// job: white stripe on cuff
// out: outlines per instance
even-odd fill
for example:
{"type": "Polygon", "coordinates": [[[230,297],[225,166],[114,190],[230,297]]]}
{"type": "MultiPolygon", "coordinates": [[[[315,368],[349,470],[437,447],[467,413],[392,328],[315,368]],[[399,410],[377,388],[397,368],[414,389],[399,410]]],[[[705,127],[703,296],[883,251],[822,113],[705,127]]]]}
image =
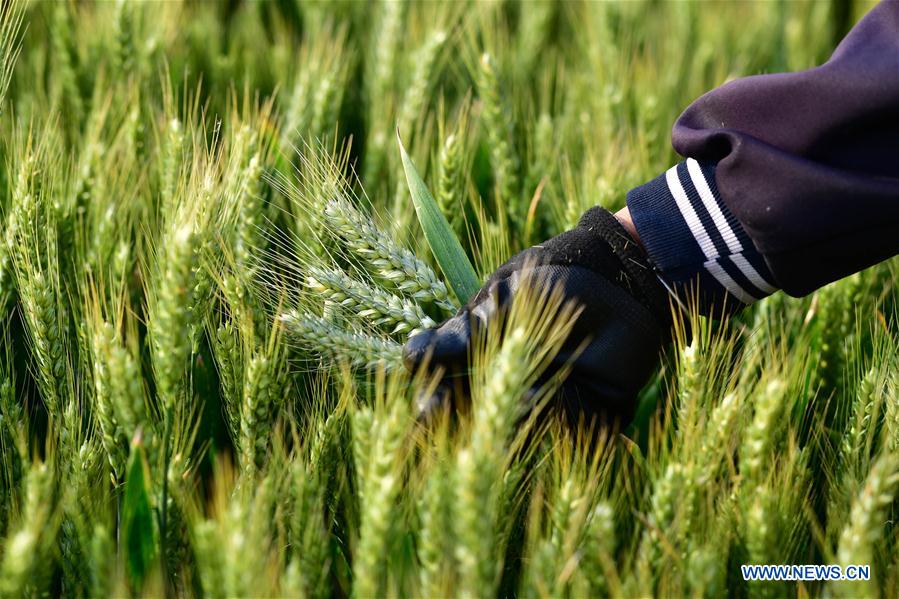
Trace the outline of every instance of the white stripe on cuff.
{"type": "Polygon", "coordinates": [[[752,284],[764,293],[769,295],[778,290],[771,286],[746,259],[742,253],[730,255],[731,260],[749,280],[752,284]]]}
{"type": "Polygon", "coordinates": [[[699,219],[682,186],[677,173],[677,166],[675,165],[666,172],[666,182],[675,201],[691,232],[708,260],[704,265],[707,271],[730,293],[740,301],[747,304],[754,302],[756,299],[731,278],[716,261],[718,254],[705,228],[699,219]]]}
{"type": "Polygon", "coordinates": [[[691,158],[687,158],[686,163],[693,184],[700,198],[731,253],[742,253],[743,247],[735,233],[728,223],[711,191],[698,162],[691,158]]]}
{"type": "Polygon", "coordinates": [[[709,236],[689,200],[680,182],[677,172],[677,166],[675,165],[666,172],[666,181],[670,191],[676,203],[690,230],[707,259],[713,259],[717,257],[717,252],[709,236]]]}
{"type": "MultiPolygon", "coordinates": [[[[731,253],[732,262],[753,285],[764,293],[771,294],[776,291],[745,258],[742,254],[744,247],[727,221],[721,209],[717,200],[711,190],[698,162],[694,159],[688,157],[686,164],[692,182],[704,206],[708,212],[731,253]]],[[[709,259],[713,257],[706,254],[709,259]]],[[[716,251],[714,257],[718,256],[716,251]]]]}
{"type": "Polygon", "coordinates": [[[704,264],[705,268],[725,289],[739,300],[745,304],[751,304],[759,299],[747,292],[714,260],[710,260],[704,264]]]}

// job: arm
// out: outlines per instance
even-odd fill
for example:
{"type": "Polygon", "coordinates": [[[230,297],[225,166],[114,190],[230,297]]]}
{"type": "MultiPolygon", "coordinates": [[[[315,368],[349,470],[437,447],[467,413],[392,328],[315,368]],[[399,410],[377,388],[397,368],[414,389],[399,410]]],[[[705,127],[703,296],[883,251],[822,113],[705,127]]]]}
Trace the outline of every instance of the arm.
{"type": "Polygon", "coordinates": [[[680,292],[689,294],[697,280],[703,307],[707,311],[723,303],[738,307],[780,289],[798,296],[899,253],[899,1],[886,0],[859,22],[824,65],[802,72],[754,76],[732,81],[698,98],[680,117],[673,128],[673,146],[686,160],[654,180],[628,193],[627,205],[638,235],[661,276],[680,292]]]}
{"type": "Polygon", "coordinates": [[[634,398],[656,367],[660,350],[673,333],[668,292],[690,299],[695,292],[705,313],[737,309],[780,288],[797,296],[899,252],[899,0],[882,3],[855,27],[826,65],[800,73],[750,77],[729,83],[696,100],[674,124],[673,147],[688,159],[628,194],[627,207],[614,216],[598,207],[588,210],[574,229],[515,255],[489,278],[479,293],[451,319],[410,339],[404,350],[408,366],[413,370],[430,361],[452,372],[464,372],[471,340],[509,302],[525,272],[557,288],[583,308],[570,336],[552,367],[571,367],[559,396],[571,416],[626,422],[633,416],[634,398]]]}

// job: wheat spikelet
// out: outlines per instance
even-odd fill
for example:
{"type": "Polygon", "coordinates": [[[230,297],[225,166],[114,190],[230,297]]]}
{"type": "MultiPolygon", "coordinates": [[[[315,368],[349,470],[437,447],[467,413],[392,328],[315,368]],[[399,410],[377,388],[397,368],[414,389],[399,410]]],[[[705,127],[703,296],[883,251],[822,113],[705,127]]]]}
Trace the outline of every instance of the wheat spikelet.
{"type": "Polygon", "coordinates": [[[691,551],[687,557],[687,566],[686,579],[693,596],[702,597],[716,597],[725,595],[724,581],[726,574],[726,568],[721,568],[718,549],[714,546],[696,548],[691,551]]]}
{"type": "MultiPolygon", "coordinates": [[[[628,582],[629,586],[637,585],[640,589],[638,593],[656,592],[661,572],[666,571],[662,566],[662,559],[672,548],[672,544],[678,541],[672,533],[676,530],[677,518],[680,513],[680,499],[685,487],[685,468],[679,463],[669,463],[662,474],[654,481],[645,527],[641,535],[636,557],[636,561],[632,577],[628,582]]],[[[638,589],[632,588],[625,593],[636,593],[638,589]]]]}
{"type": "Polygon", "coordinates": [[[4,546],[4,552],[0,566],[0,595],[11,597],[33,593],[38,589],[47,572],[39,570],[43,562],[51,557],[51,542],[54,537],[58,519],[54,516],[56,489],[55,473],[49,465],[44,463],[30,464],[25,484],[26,494],[22,512],[21,524],[15,529],[11,531],[4,546]]]}
{"type": "Polygon", "coordinates": [[[232,441],[237,441],[240,433],[241,395],[243,387],[243,382],[241,366],[242,356],[237,332],[233,322],[229,320],[217,328],[214,339],[215,347],[215,357],[220,381],[226,421],[232,441]]]}
{"type": "Polygon", "coordinates": [[[58,418],[62,415],[63,404],[68,397],[68,353],[67,349],[68,315],[60,278],[58,255],[57,224],[53,210],[48,204],[48,190],[42,188],[34,173],[41,166],[53,166],[37,159],[28,146],[27,155],[20,166],[13,192],[13,204],[5,239],[13,267],[34,361],[36,366],[42,398],[51,417],[58,418]]]}
{"type": "Polygon", "coordinates": [[[2,247],[0,247],[0,298],[4,307],[13,290],[14,268],[13,258],[20,240],[20,235],[27,235],[27,230],[22,230],[31,222],[35,215],[34,202],[31,186],[31,178],[36,167],[35,160],[29,155],[22,161],[12,188],[12,204],[9,212],[6,216],[2,247]]]}
{"type": "Polygon", "coordinates": [[[542,112],[538,118],[533,135],[533,146],[531,150],[532,155],[527,169],[528,175],[526,189],[529,193],[533,193],[542,180],[552,175],[555,158],[555,129],[552,116],[546,112],[542,112]]]}
{"type": "Polygon", "coordinates": [[[380,8],[380,27],[381,35],[376,48],[377,56],[374,65],[375,73],[371,85],[371,95],[379,100],[390,96],[396,75],[394,67],[401,40],[400,34],[405,18],[406,2],[382,2],[380,8]]]}
{"type": "MultiPolygon", "coordinates": [[[[847,517],[853,500],[863,484],[865,476],[870,466],[872,453],[876,439],[875,435],[879,418],[880,401],[879,390],[883,385],[882,371],[879,365],[874,365],[863,374],[858,383],[855,397],[850,405],[848,421],[848,425],[842,435],[836,453],[835,480],[831,487],[828,499],[828,516],[835,521],[840,521],[847,517]]],[[[840,530],[832,529],[832,534],[838,534],[840,530]]]]}
{"type": "Polygon", "coordinates": [[[210,176],[207,176],[203,182],[200,193],[198,222],[191,227],[191,240],[192,250],[190,278],[193,284],[193,288],[188,295],[189,301],[186,312],[191,351],[197,351],[203,331],[202,317],[208,310],[213,298],[214,286],[211,271],[219,253],[210,225],[212,209],[216,204],[215,199],[218,192],[210,176]]]}
{"type": "Polygon", "coordinates": [[[412,128],[429,98],[432,83],[439,73],[436,67],[438,59],[448,37],[444,30],[436,30],[430,34],[426,40],[416,53],[413,62],[415,66],[410,82],[410,86],[407,88],[398,120],[400,130],[410,143],[417,133],[412,128]]]}
{"type": "Polygon", "coordinates": [[[132,74],[137,64],[136,34],[134,20],[133,7],[131,3],[124,0],[117,0],[114,26],[115,38],[115,68],[126,78],[132,74]]]}
{"type": "MultiPolygon", "coordinates": [[[[840,565],[870,565],[874,563],[876,542],[883,537],[889,506],[893,503],[899,483],[899,469],[895,455],[883,454],[873,464],[865,482],[865,486],[854,501],[849,519],[840,537],[837,554],[837,560],[840,565]]],[[[837,587],[853,594],[875,594],[869,583],[854,584],[847,582],[837,587]]]]}
{"type": "Polygon", "coordinates": [[[441,210],[453,229],[457,234],[461,232],[464,219],[463,207],[460,198],[460,185],[462,166],[462,153],[461,130],[447,136],[441,148],[438,165],[438,180],[435,198],[441,210]]]}
{"type": "MultiPolygon", "coordinates": [[[[93,364],[94,386],[95,393],[94,398],[95,413],[102,434],[101,439],[111,467],[116,478],[122,476],[127,456],[128,438],[117,421],[112,401],[112,392],[110,388],[110,382],[109,370],[105,361],[101,355],[96,355],[93,364]]],[[[99,335],[106,336],[111,333],[107,330],[103,330],[99,335]]]]}
{"type": "Polygon", "coordinates": [[[453,535],[453,523],[454,513],[452,500],[455,484],[454,471],[448,463],[440,462],[429,474],[420,503],[421,524],[418,547],[418,554],[421,565],[420,572],[420,587],[424,596],[437,596],[444,592],[447,581],[444,577],[446,572],[452,572],[454,568],[453,559],[453,549],[455,545],[455,539],[453,535]]]}
{"type": "Polygon", "coordinates": [[[548,2],[538,2],[528,6],[528,10],[521,11],[519,18],[520,36],[521,43],[516,52],[519,68],[522,72],[527,73],[534,69],[544,50],[545,44],[550,34],[553,20],[560,5],[548,2]]]}
{"type": "Polygon", "coordinates": [[[250,472],[262,466],[270,440],[271,424],[284,397],[284,380],[277,354],[270,356],[260,353],[250,358],[245,372],[239,443],[244,470],[250,472]]]}
{"type": "Polygon", "coordinates": [[[189,310],[194,292],[196,236],[190,226],[185,225],[174,231],[166,240],[164,261],[160,266],[160,276],[156,286],[156,293],[150,325],[152,337],[154,370],[157,380],[158,394],[164,405],[171,407],[182,389],[183,378],[191,351],[190,319],[189,310]]]}
{"type": "Polygon", "coordinates": [[[707,430],[703,437],[700,454],[707,459],[702,468],[703,472],[699,480],[700,484],[704,484],[710,476],[714,475],[718,465],[708,463],[707,458],[720,453],[722,449],[726,449],[734,430],[734,426],[740,413],[741,405],[735,393],[728,393],[715,408],[712,413],[707,425],[707,430]]]}
{"type": "Polygon", "coordinates": [[[368,285],[351,277],[340,270],[315,267],[310,267],[306,282],[307,286],[321,297],[355,313],[359,318],[368,319],[375,325],[390,327],[392,334],[407,333],[411,335],[421,329],[435,327],[436,323],[426,315],[416,303],[389,293],[379,288],[368,285]]]}
{"type": "Polygon", "coordinates": [[[300,69],[299,74],[293,88],[285,114],[281,145],[285,148],[289,148],[293,143],[294,136],[299,131],[306,131],[308,127],[309,94],[312,87],[312,74],[309,68],[300,69]]]}
{"type": "Polygon", "coordinates": [[[550,387],[536,388],[537,381],[566,339],[578,310],[574,304],[564,304],[558,289],[549,290],[526,278],[522,283],[503,324],[498,325],[481,346],[473,351],[472,404],[469,444],[457,453],[455,503],[457,511],[454,534],[458,542],[455,555],[459,566],[459,595],[476,596],[494,593],[502,563],[502,537],[497,534],[498,516],[509,508],[509,501],[523,474],[519,467],[506,470],[509,447],[515,436],[516,423],[526,411],[539,409],[550,387]]]}
{"type": "Polygon", "coordinates": [[[140,103],[130,112],[126,125],[128,136],[128,141],[131,147],[131,151],[137,160],[143,161],[147,159],[147,129],[144,120],[140,103]]]}
{"type": "Polygon", "coordinates": [[[564,546],[566,538],[577,503],[583,499],[575,496],[574,481],[570,478],[566,478],[562,484],[553,503],[551,517],[552,528],[550,539],[556,556],[556,564],[560,563],[560,558],[565,555],[566,550],[564,546]]]}
{"type": "Polygon", "coordinates": [[[772,548],[776,538],[776,533],[773,527],[773,497],[770,489],[766,485],[756,489],[754,495],[744,512],[744,534],[747,552],[751,563],[756,564],[765,564],[770,562],[772,548]]]}
{"type": "MultiPolygon", "coordinates": [[[[27,432],[29,428],[25,412],[15,393],[15,386],[11,376],[3,373],[0,383],[0,446],[3,450],[0,460],[0,466],[7,471],[8,481],[3,486],[12,485],[20,478],[22,465],[29,459],[27,432]]],[[[0,525],[5,527],[12,501],[11,497],[0,494],[0,525]]]]}
{"type": "Polygon", "coordinates": [[[196,556],[199,576],[205,593],[211,596],[239,596],[272,595],[275,581],[266,575],[271,559],[271,542],[269,522],[272,506],[272,498],[280,491],[281,479],[268,473],[261,478],[253,477],[251,487],[241,485],[232,490],[217,488],[217,510],[212,519],[195,521],[192,526],[194,548],[201,553],[196,556]]]}
{"type": "Polygon", "coordinates": [[[356,411],[352,418],[351,424],[353,443],[353,453],[357,485],[363,490],[363,483],[367,478],[367,474],[368,463],[371,455],[372,441],[372,433],[374,422],[374,415],[371,409],[366,407],[356,411]]]}
{"type": "Polygon", "coordinates": [[[461,597],[474,597],[489,593],[494,587],[497,567],[493,539],[494,517],[491,497],[496,494],[493,485],[491,464],[478,456],[471,449],[464,449],[459,452],[456,462],[456,476],[457,484],[454,501],[457,513],[454,529],[454,536],[457,540],[455,558],[458,563],[460,577],[458,592],[461,597]]]}
{"type": "Polygon", "coordinates": [[[173,118],[167,123],[165,141],[163,145],[161,171],[161,182],[160,186],[161,202],[160,211],[164,218],[174,214],[176,209],[176,193],[184,156],[185,135],[182,123],[177,118],[173,118]]]}
{"type": "MultiPolygon", "coordinates": [[[[538,118],[533,137],[530,160],[528,164],[524,189],[525,195],[532,198],[531,203],[539,199],[539,206],[557,206],[558,199],[554,190],[557,184],[556,168],[557,156],[556,133],[555,124],[551,115],[543,111],[538,118]]],[[[545,210],[533,212],[529,205],[525,225],[525,242],[531,244],[548,236],[551,211],[545,210]]]]}
{"type": "MultiPolygon", "coordinates": [[[[733,427],[740,413],[740,405],[734,393],[729,393],[715,408],[710,417],[701,436],[700,450],[692,456],[684,471],[684,485],[682,502],[684,506],[677,533],[678,543],[687,542],[687,536],[693,529],[696,503],[702,492],[718,475],[722,461],[730,452],[730,440],[733,434],[733,427]]],[[[698,384],[694,381],[686,384],[686,388],[694,387],[698,384]]]]}
{"type": "Polygon", "coordinates": [[[32,347],[32,354],[37,366],[42,395],[51,417],[59,417],[68,394],[67,379],[67,338],[68,318],[65,302],[58,296],[61,292],[57,259],[56,229],[52,219],[45,213],[46,205],[37,206],[37,198],[28,192],[16,207],[19,212],[16,218],[22,226],[13,242],[16,246],[15,265],[19,293],[32,347]]]}
{"type": "Polygon", "coordinates": [[[114,480],[120,479],[124,472],[130,441],[138,431],[139,427],[146,422],[148,415],[145,409],[142,378],[138,364],[124,343],[118,329],[100,315],[98,306],[90,305],[87,312],[92,322],[88,329],[88,344],[93,362],[93,405],[100,429],[103,448],[113,469],[114,480]]]}
{"type": "Polygon", "coordinates": [[[394,94],[396,57],[401,43],[401,29],[405,20],[406,4],[405,0],[395,2],[387,1],[380,3],[379,26],[380,34],[374,49],[375,57],[373,71],[366,80],[369,84],[367,90],[370,100],[369,115],[372,125],[367,142],[368,151],[364,165],[364,173],[363,180],[370,186],[375,185],[387,161],[386,146],[389,135],[385,123],[392,120],[388,115],[396,115],[390,103],[394,94]]]}
{"type": "Polygon", "coordinates": [[[58,282],[49,281],[43,272],[35,271],[29,276],[20,276],[20,293],[33,347],[33,355],[39,371],[43,399],[50,415],[54,417],[61,416],[65,400],[68,396],[67,377],[68,367],[66,351],[65,314],[61,313],[54,288],[57,288],[58,282]]]}
{"type": "Polygon", "coordinates": [[[865,374],[859,384],[856,399],[853,406],[854,419],[848,431],[844,434],[841,446],[841,462],[848,471],[856,470],[858,466],[867,464],[867,456],[869,432],[873,420],[877,387],[881,369],[873,365],[865,374]]]}
{"type": "Polygon", "coordinates": [[[553,546],[552,540],[548,538],[543,538],[538,541],[531,555],[529,580],[526,587],[532,590],[533,596],[555,597],[560,596],[557,581],[557,562],[558,556],[553,546]]]}
{"type": "Polygon", "coordinates": [[[59,90],[57,94],[61,103],[65,108],[72,129],[76,129],[82,120],[84,112],[83,103],[78,85],[74,61],[75,51],[73,47],[72,31],[73,25],[68,5],[64,3],[58,3],[53,12],[53,25],[50,36],[54,51],[53,56],[56,68],[54,80],[59,90]]]}
{"type": "Polygon", "coordinates": [[[697,410],[701,392],[700,355],[699,335],[694,335],[692,343],[681,351],[680,358],[678,382],[678,434],[682,436],[688,431],[693,429],[696,425],[697,410]]]}
{"type": "Polygon", "coordinates": [[[313,135],[318,139],[324,139],[335,132],[347,82],[347,62],[335,62],[329,71],[325,72],[320,78],[316,92],[313,99],[311,119],[309,127],[313,135]]]}
{"type": "Polygon", "coordinates": [[[117,342],[111,343],[107,351],[107,365],[109,377],[109,387],[112,392],[112,398],[117,420],[123,426],[127,438],[133,438],[140,425],[146,421],[147,417],[144,401],[144,391],[138,362],[132,354],[115,338],[117,342]]]}
{"type": "Polygon", "coordinates": [[[535,578],[534,586],[541,589],[541,592],[550,596],[560,596],[568,590],[568,580],[562,580],[565,567],[571,557],[573,551],[568,541],[573,515],[577,507],[577,503],[584,498],[575,497],[574,481],[570,477],[564,479],[554,498],[550,515],[550,535],[541,541],[536,551],[534,572],[535,578]]]}
{"type": "Polygon", "coordinates": [[[393,239],[376,227],[373,222],[348,201],[342,197],[328,200],[324,208],[324,215],[330,227],[346,244],[348,250],[366,262],[373,275],[398,290],[420,301],[432,301],[449,312],[454,312],[458,306],[451,299],[444,283],[440,281],[432,269],[409,250],[396,244],[393,239]]]}
{"type": "Polygon", "coordinates": [[[519,196],[518,179],[519,160],[512,139],[512,127],[510,122],[509,111],[504,99],[494,60],[490,54],[485,53],[480,58],[476,80],[478,92],[483,104],[481,119],[489,141],[491,163],[493,167],[498,197],[496,204],[508,210],[513,222],[523,222],[524,215],[519,196]]]}
{"type": "Polygon", "coordinates": [[[899,448],[899,372],[894,364],[892,375],[887,382],[886,387],[885,400],[887,404],[884,418],[885,420],[885,425],[883,430],[882,451],[892,454],[899,448]]]}
{"type": "Polygon", "coordinates": [[[490,363],[482,394],[474,407],[470,447],[461,451],[457,456],[456,469],[458,482],[455,501],[457,509],[455,537],[459,540],[456,553],[460,574],[460,595],[465,596],[479,596],[495,586],[498,569],[495,552],[496,544],[494,528],[497,515],[499,491],[495,482],[499,472],[497,460],[501,459],[518,413],[523,406],[516,406],[523,383],[530,374],[520,367],[526,358],[527,333],[521,328],[516,328],[507,335],[499,351],[490,363]]]}
{"type": "Polygon", "coordinates": [[[89,589],[98,596],[113,596],[113,575],[108,556],[115,552],[115,540],[107,527],[103,524],[96,524],[93,529],[89,551],[90,558],[89,589]]]}
{"type": "Polygon", "coordinates": [[[814,371],[815,383],[825,392],[836,389],[841,380],[841,368],[845,361],[847,351],[855,332],[850,330],[852,326],[851,318],[855,301],[859,280],[856,274],[822,288],[815,294],[818,299],[816,321],[818,332],[818,353],[814,371]]]}
{"type": "Polygon", "coordinates": [[[756,483],[761,480],[763,472],[762,468],[777,436],[777,432],[780,427],[780,418],[783,408],[785,389],[784,383],[779,378],[769,382],[756,400],[756,408],[754,417],[751,424],[744,434],[741,457],[743,466],[741,468],[749,485],[756,483]]]}
{"type": "Polygon", "coordinates": [[[529,374],[521,368],[523,355],[526,350],[526,331],[521,328],[515,328],[506,338],[499,353],[491,365],[481,401],[475,407],[471,443],[476,452],[483,455],[497,455],[510,434],[517,415],[515,407],[522,384],[529,374]]]}
{"type": "Polygon", "coordinates": [[[226,576],[226,569],[225,560],[221,552],[222,540],[213,521],[203,521],[193,526],[192,542],[196,553],[198,575],[204,592],[212,597],[227,597],[227,592],[225,584],[226,576]]]}
{"type": "Polygon", "coordinates": [[[258,152],[254,152],[244,170],[242,178],[242,186],[238,201],[239,205],[238,233],[235,251],[235,261],[240,273],[245,271],[244,278],[249,279],[252,275],[252,269],[255,265],[255,255],[258,250],[259,236],[259,228],[262,224],[263,206],[261,197],[263,168],[262,159],[258,152]]]}
{"type": "Polygon", "coordinates": [[[669,464],[661,478],[655,484],[651,501],[651,507],[648,517],[650,534],[654,541],[653,547],[657,547],[661,539],[669,531],[678,511],[678,499],[684,487],[684,467],[679,464],[669,464]]]}
{"type": "Polygon", "coordinates": [[[338,362],[345,361],[354,366],[372,369],[382,366],[389,369],[402,368],[401,346],[395,342],[368,335],[360,331],[339,328],[324,318],[307,313],[301,313],[295,310],[280,315],[280,319],[288,331],[304,347],[338,362]]]}
{"type": "Polygon", "coordinates": [[[404,402],[396,401],[386,414],[382,413],[375,419],[371,437],[371,454],[362,475],[356,474],[364,486],[359,533],[358,558],[354,563],[354,592],[361,597],[383,596],[383,588],[385,555],[396,495],[400,483],[396,469],[400,448],[406,428],[406,415],[404,402]]]}
{"type": "Polygon", "coordinates": [[[614,564],[614,559],[616,547],[615,520],[614,508],[606,502],[600,502],[594,508],[587,523],[583,545],[583,567],[591,595],[604,595],[608,590],[608,583],[606,579],[606,572],[610,566],[614,564]]]}
{"type": "Polygon", "coordinates": [[[14,0],[4,4],[0,10],[0,115],[3,111],[3,102],[6,96],[20,49],[20,38],[25,10],[25,3],[18,0],[14,0]]]}
{"type": "Polygon", "coordinates": [[[296,551],[291,561],[290,575],[294,580],[288,583],[290,587],[307,596],[318,598],[328,597],[327,579],[329,562],[329,531],[324,524],[322,510],[324,499],[324,492],[321,478],[323,473],[314,466],[298,461],[292,467],[291,496],[294,502],[294,514],[290,531],[296,551]]]}

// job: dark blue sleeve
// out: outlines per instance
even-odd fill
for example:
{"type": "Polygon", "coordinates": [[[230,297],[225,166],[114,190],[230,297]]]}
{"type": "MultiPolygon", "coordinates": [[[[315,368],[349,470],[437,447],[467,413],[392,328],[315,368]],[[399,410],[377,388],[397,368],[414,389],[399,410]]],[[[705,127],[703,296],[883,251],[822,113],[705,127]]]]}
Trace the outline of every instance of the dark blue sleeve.
{"type": "Polygon", "coordinates": [[[899,253],[899,0],[887,0],[878,5],[855,26],[825,64],[807,71],[754,76],[732,81],[698,98],[680,117],[673,127],[673,148],[687,159],[649,183],[628,192],[627,201],[636,229],[661,275],[678,293],[698,293],[706,311],[725,303],[738,306],[772,293],[777,287],[797,297],[899,253]]]}

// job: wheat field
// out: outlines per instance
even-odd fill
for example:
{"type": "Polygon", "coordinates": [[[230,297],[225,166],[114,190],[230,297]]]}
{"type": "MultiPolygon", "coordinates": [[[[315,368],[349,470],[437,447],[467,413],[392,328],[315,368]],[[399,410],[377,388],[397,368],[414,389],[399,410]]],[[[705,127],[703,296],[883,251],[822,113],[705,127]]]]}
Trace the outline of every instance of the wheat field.
{"type": "Polygon", "coordinates": [[[896,261],[888,262],[800,298],[773,295],[724,322],[689,316],[640,399],[636,420],[627,428],[588,430],[557,417],[551,385],[529,392],[574,321],[571,307],[552,294],[522,294],[502,323],[471,351],[471,403],[420,423],[415,406],[438,381],[402,369],[401,348],[410,335],[441,322],[465,302],[457,276],[446,275],[416,216],[396,132],[480,281],[515,252],[571,227],[590,206],[622,208],[626,192],[677,161],[668,137],[675,118],[694,98],[732,78],[819,65],[871,3],[815,0],[784,2],[401,1],[51,2],[3,2],[0,22],[0,596],[400,597],[895,596],[899,591],[899,329],[896,261]],[[870,564],[869,582],[745,582],[740,564],[870,564]]]}

